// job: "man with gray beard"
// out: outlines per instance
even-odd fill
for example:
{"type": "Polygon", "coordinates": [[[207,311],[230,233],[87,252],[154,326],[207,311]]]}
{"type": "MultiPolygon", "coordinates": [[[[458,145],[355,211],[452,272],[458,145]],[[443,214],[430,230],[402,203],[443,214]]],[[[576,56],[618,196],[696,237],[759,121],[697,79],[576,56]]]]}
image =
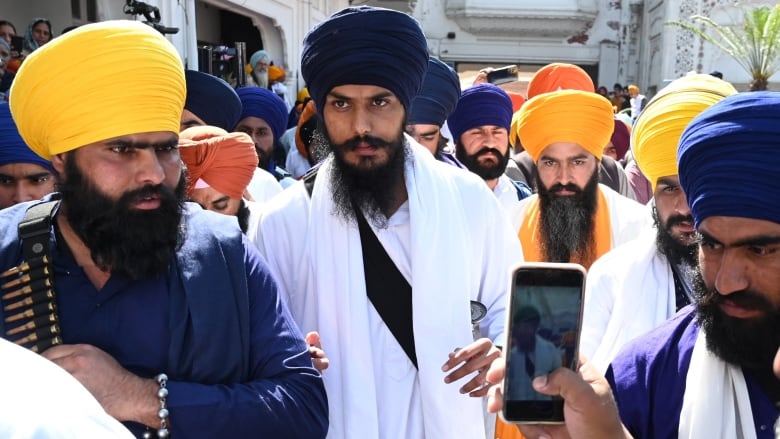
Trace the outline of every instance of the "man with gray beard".
{"type": "Polygon", "coordinates": [[[650,210],[598,183],[598,170],[604,147],[610,139],[614,126],[611,106],[605,98],[594,93],[575,90],[561,90],[539,95],[525,103],[519,114],[518,129],[521,142],[534,160],[538,168],[537,181],[538,194],[523,200],[512,214],[513,224],[519,235],[527,261],[561,262],[576,262],[587,268],[602,255],[614,247],[635,238],[640,230],[651,223],[650,210]]]}
{"type": "Polygon", "coordinates": [[[260,223],[260,248],[267,256],[298,325],[307,332],[317,330],[331,365],[324,374],[330,410],[329,438],[485,438],[484,375],[490,363],[504,361],[495,343],[503,343],[508,268],[523,259],[521,249],[498,203],[481,178],[435,159],[428,150],[403,133],[410,104],[421,86],[428,64],[428,45],[418,22],[402,12],[370,7],[355,7],[340,11],[310,31],[303,43],[301,70],[322,121],[317,147],[329,149],[329,155],[318,169],[268,203],[260,223]],[[469,319],[471,308],[483,311],[476,315],[469,319]]]}

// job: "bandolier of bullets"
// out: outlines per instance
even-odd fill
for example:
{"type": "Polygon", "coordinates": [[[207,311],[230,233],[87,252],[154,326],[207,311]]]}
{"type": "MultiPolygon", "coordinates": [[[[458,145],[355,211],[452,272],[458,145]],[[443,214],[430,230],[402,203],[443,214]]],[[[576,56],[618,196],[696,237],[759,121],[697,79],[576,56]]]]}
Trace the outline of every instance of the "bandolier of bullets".
{"type": "Polygon", "coordinates": [[[0,274],[2,306],[7,338],[17,344],[25,347],[35,352],[41,352],[50,347],[62,343],[58,318],[54,283],[53,268],[47,255],[43,255],[29,260],[0,274]]]}

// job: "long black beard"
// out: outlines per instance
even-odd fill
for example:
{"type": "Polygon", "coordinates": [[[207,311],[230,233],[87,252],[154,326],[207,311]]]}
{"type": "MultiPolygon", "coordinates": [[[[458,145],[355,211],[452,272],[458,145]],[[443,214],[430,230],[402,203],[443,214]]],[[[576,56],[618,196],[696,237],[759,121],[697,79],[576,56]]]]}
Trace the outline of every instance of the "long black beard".
{"type": "Polygon", "coordinates": [[[113,200],[101,192],[82,172],[75,163],[75,154],[71,153],[65,161],[65,174],[60,186],[63,214],[76,234],[90,250],[92,259],[100,269],[132,279],[151,277],[166,272],[183,240],[183,231],[180,226],[184,206],[183,202],[186,186],[186,177],[183,173],[175,191],[163,185],[153,186],[149,185],[137,190],[126,192],[117,200],[113,200]],[[157,194],[161,202],[160,208],[150,211],[143,211],[130,208],[130,204],[137,198],[157,194]]]}
{"type": "Polygon", "coordinates": [[[586,186],[582,189],[573,184],[562,185],[557,183],[547,190],[537,173],[536,178],[539,199],[541,236],[540,248],[545,262],[569,262],[574,259],[581,261],[593,261],[595,249],[593,241],[595,223],[594,218],[597,207],[598,181],[598,169],[597,167],[586,186]],[[570,196],[561,196],[554,194],[562,188],[576,193],[570,196]]]}
{"type": "Polygon", "coordinates": [[[403,131],[399,130],[396,138],[388,141],[373,136],[355,137],[341,144],[331,144],[327,130],[323,130],[325,140],[329,146],[334,158],[330,176],[333,186],[334,214],[348,222],[355,219],[355,208],[361,209],[367,220],[378,228],[387,228],[387,218],[385,214],[398,205],[398,186],[404,184],[404,166],[409,154],[407,150],[403,131]],[[374,147],[387,149],[389,156],[388,163],[363,169],[357,168],[343,161],[344,152],[355,147],[360,142],[366,142],[374,147]]]}
{"type": "Polygon", "coordinates": [[[510,148],[508,146],[505,154],[494,148],[485,147],[481,149],[474,154],[470,155],[466,153],[465,149],[459,141],[456,145],[456,158],[471,172],[479,176],[484,180],[491,180],[499,178],[505,172],[510,156],[509,152],[510,148]],[[499,161],[495,165],[487,166],[478,163],[478,159],[482,154],[493,153],[499,161]]]}
{"type": "Polygon", "coordinates": [[[684,263],[690,267],[697,266],[698,244],[694,243],[690,245],[686,245],[679,242],[672,234],[671,228],[681,222],[686,221],[694,222],[691,216],[686,217],[678,215],[670,217],[666,223],[662,222],[655,207],[653,207],[652,214],[655,226],[657,231],[656,236],[656,246],[658,251],[665,256],[672,264],[677,265],[684,263]]]}
{"type": "Polygon", "coordinates": [[[697,313],[702,328],[705,332],[708,349],[720,358],[729,363],[747,368],[771,370],[774,358],[780,344],[780,312],[766,299],[764,294],[748,290],[733,293],[727,296],[731,301],[747,306],[760,307],[768,312],[763,317],[751,319],[739,319],[727,316],[721,310],[718,305],[724,298],[716,290],[708,290],[698,267],[694,273],[694,290],[696,295],[697,313]]]}
{"type": "Polygon", "coordinates": [[[246,234],[249,225],[249,221],[250,211],[248,206],[245,201],[241,198],[239,207],[236,216],[238,220],[239,226],[242,232],[246,234]]]}

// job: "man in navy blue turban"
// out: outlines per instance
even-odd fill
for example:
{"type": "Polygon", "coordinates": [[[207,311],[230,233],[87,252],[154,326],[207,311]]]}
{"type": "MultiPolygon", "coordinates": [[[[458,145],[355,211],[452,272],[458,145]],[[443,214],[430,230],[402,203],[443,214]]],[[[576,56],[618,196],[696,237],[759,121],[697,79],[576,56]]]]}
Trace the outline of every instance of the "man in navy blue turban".
{"type": "Polygon", "coordinates": [[[25,201],[36,200],[54,191],[57,180],[57,174],[50,162],[39,156],[29,148],[21,137],[11,115],[8,103],[2,102],[0,106],[0,209],[25,201]]]}
{"type": "Polygon", "coordinates": [[[226,82],[220,78],[206,73],[192,70],[186,70],[185,75],[187,94],[181,121],[180,132],[189,127],[206,125],[219,127],[227,131],[232,131],[241,116],[242,104],[234,89],[226,82]]]}
{"type": "Polygon", "coordinates": [[[525,183],[513,181],[504,174],[510,155],[510,147],[508,133],[513,113],[513,107],[509,95],[498,86],[488,83],[481,83],[463,91],[455,110],[449,117],[448,126],[455,142],[456,158],[468,169],[482,178],[506,210],[508,214],[519,201],[531,195],[531,189],[525,183]]]}
{"type": "Polygon", "coordinates": [[[412,138],[432,152],[437,159],[446,161],[452,164],[458,163],[449,158],[449,154],[444,151],[448,141],[441,133],[441,127],[455,108],[461,93],[459,78],[453,69],[437,58],[431,57],[421,90],[413,100],[407,116],[407,124],[405,130],[412,138]]]}
{"type": "Polygon", "coordinates": [[[681,190],[685,193],[700,237],[699,268],[694,277],[696,304],[684,308],[666,324],[629,344],[613,362],[607,373],[623,422],[634,437],[739,437],[774,438],[774,425],[778,416],[778,382],[772,371],[773,359],[780,345],[780,183],[777,173],[780,168],[780,94],[773,92],[751,92],[732,95],[713,105],[693,119],[681,136],[678,151],[678,167],[681,190]]]}
{"type": "Polygon", "coordinates": [[[244,132],[250,135],[254,141],[259,160],[258,167],[271,173],[285,188],[294,182],[289,173],[276,163],[284,164],[286,160],[286,154],[284,149],[279,143],[279,139],[285,131],[288,116],[286,105],[279,96],[270,90],[254,86],[238,88],[237,92],[242,105],[242,110],[234,131],[244,132]]]}
{"type": "Polygon", "coordinates": [[[499,204],[481,178],[439,161],[404,131],[413,99],[417,96],[429,65],[428,45],[419,24],[406,13],[374,7],[352,7],[336,13],[305,35],[300,68],[321,117],[315,137],[326,157],[320,167],[303,177],[303,184],[293,186],[270,202],[260,221],[259,246],[277,277],[298,325],[306,332],[317,330],[322,347],[332,361],[323,376],[328,394],[330,421],[329,438],[486,438],[483,398],[486,391],[483,371],[502,355],[493,343],[503,343],[508,267],[522,259],[521,247],[499,204]],[[485,316],[471,316],[471,300],[484,303],[485,316]]]}

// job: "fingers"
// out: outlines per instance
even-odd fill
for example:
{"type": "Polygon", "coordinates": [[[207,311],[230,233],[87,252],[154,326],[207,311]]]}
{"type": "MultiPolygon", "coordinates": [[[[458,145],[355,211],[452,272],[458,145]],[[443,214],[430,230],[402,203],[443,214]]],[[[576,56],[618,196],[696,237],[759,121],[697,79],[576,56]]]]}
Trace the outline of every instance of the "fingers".
{"type": "MultiPolygon", "coordinates": [[[[497,383],[490,386],[488,390],[487,409],[488,413],[497,413],[503,406],[503,395],[501,383],[497,383]]],[[[488,377],[490,374],[488,371],[488,377]]]]}
{"type": "Polygon", "coordinates": [[[455,348],[454,351],[449,354],[448,359],[442,367],[442,371],[446,372],[452,369],[461,363],[481,354],[489,351],[493,346],[492,342],[486,338],[482,338],[474,342],[464,348],[455,348]]]}
{"type": "MultiPolygon", "coordinates": [[[[445,366],[453,362],[457,365],[462,364],[455,368],[450,374],[445,377],[445,382],[450,383],[454,382],[474,372],[478,372],[485,372],[490,365],[496,358],[500,357],[501,352],[494,348],[491,350],[480,350],[474,351],[472,356],[466,356],[460,352],[468,350],[464,349],[456,353],[450,354],[452,358],[445,366]]],[[[484,384],[484,373],[481,379],[484,384]]]]}
{"type": "Polygon", "coordinates": [[[314,331],[310,332],[305,335],[305,342],[311,346],[314,346],[318,348],[322,348],[319,333],[314,331]]]}

